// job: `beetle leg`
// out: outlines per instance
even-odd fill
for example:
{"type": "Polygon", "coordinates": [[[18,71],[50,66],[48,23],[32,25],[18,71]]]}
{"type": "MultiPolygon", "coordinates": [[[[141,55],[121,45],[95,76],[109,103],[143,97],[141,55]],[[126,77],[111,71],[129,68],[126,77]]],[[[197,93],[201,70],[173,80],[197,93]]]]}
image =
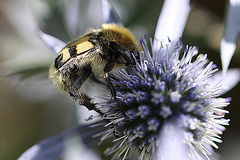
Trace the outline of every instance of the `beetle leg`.
{"type": "Polygon", "coordinates": [[[110,46],[113,51],[114,55],[119,55],[117,54],[121,55],[126,62],[121,62],[120,59],[119,59],[115,57],[114,61],[117,63],[123,64],[122,63],[126,65],[126,66],[132,64],[132,65],[135,64],[135,63],[132,57],[130,51],[128,54],[128,51],[123,47],[114,42],[110,42],[110,46]]]}
{"type": "Polygon", "coordinates": [[[72,99],[80,105],[83,105],[90,110],[94,110],[102,115],[103,115],[101,111],[100,110],[96,108],[95,104],[91,102],[91,98],[85,94],[81,93],[81,89],[79,92],[79,90],[84,82],[92,75],[92,72],[88,65],[84,67],[86,68],[82,68],[82,74],[78,76],[79,78],[68,88],[68,92],[72,99]]]}
{"type": "Polygon", "coordinates": [[[87,109],[96,111],[97,112],[101,115],[103,116],[103,113],[97,108],[96,108],[95,104],[91,102],[91,98],[84,94],[80,93],[75,93],[69,92],[69,94],[73,100],[79,104],[80,105],[84,105],[87,109]]]}
{"type": "Polygon", "coordinates": [[[110,89],[112,97],[114,97],[114,100],[116,96],[116,92],[114,87],[111,81],[108,73],[105,74],[105,75],[108,88],[110,89]]]}
{"type": "Polygon", "coordinates": [[[105,73],[105,77],[107,84],[108,88],[111,90],[111,94],[115,101],[116,101],[116,92],[114,87],[112,83],[108,73],[112,70],[114,66],[114,62],[108,62],[105,67],[104,71],[105,73]]]}

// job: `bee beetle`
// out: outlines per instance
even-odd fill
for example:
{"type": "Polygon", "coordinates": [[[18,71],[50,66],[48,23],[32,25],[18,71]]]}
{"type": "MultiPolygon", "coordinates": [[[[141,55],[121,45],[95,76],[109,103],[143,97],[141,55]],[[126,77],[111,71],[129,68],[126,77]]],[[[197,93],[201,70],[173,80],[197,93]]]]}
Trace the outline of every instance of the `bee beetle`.
{"type": "Polygon", "coordinates": [[[54,85],[61,91],[66,91],[78,104],[86,106],[90,110],[94,110],[100,113],[100,111],[96,108],[94,103],[91,102],[91,98],[82,92],[81,89],[82,84],[92,75],[98,78],[105,78],[108,86],[110,89],[112,94],[115,98],[115,91],[109,77],[109,73],[114,70],[123,68],[129,65],[134,65],[133,54],[138,60],[141,48],[136,38],[129,29],[119,26],[115,24],[102,24],[101,29],[92,30],[90,33],[86,34],[70,43],[65,46],[58,54],[54,62],[50,67],[49,72],[49,77],[53,82],[54,85]]]}

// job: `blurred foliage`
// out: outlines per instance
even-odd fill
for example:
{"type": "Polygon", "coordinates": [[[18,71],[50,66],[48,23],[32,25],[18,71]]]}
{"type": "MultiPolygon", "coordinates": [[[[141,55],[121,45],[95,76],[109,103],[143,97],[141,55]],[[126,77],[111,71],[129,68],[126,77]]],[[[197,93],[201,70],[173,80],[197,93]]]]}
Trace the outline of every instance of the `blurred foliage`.
{"type": "MultiPolygon", "coordinates": [[[[30,34],[31,26],[28,18],[18,18],[15,10],[16,4],[23,3],[26,5],[18,7],[18,10],[25,10],[24,6],[32,7],[32,11],[26,13],[32,13],[40,29],[47,33],[67,42],[85,33],[88,28],[96,28],[100,26],[103,21],[100,14],[101,10],[99,4],[94,1],[81,1],[77,4],[80,9],[77,26],[78,25],[76,32],[70,22],[65,21],[72,18],[71,12],[75,13],[71,8],[76,3],[72,0],[61,0],[57,1],[39,0],[32,1],[16,0],[1,0],[0,5],[0,73],[2,76],[0,78],[0,119],[1,123],[0,134],[0,159],[8,160],[15,159],[21,155],[24,151],[39,141],[62,131],[75,125],[76,123],[73,104],[67,95],[61,94],[55,89],[47,78],[48,67],[53,60],[55,55],[44,45],[36,34],[30,34]]],[[[221,68],[219,48],[220,42],[224,27],[224,18],[226,6],[226,1],[222,0],[206,1],[208,0],[194,0],[192,4],[193,8],[190,14],[183,36],[183,40],[184,44],[195,45],[199,47],[200,53],[207,53],[209,59],[213,60],[218,67],[221,68]]],[[[139,40],[145,32],[148,37],[153,37],[155,28],[163,1],[153,0],[151,2],[142,0],[124,0],[120,1],[114,0],[109,0],[121,18],[126,27],[130,28],[139,40]]],[[[218,152],[229,159],[240,156],[236,150],[240,145],[240,109],[239,109],[240,83],[235,88],[222,97],[233,97],[231,104],[227,109],[231,112],[227,117],[231,119],[230,126],[227,127],[227,131],[223,134],[223,141],[218,152]]],[[[240,54],[235,54],[229,68],[240,67],[240,54]]],[[[240,53],[239,44],[236,52],[240,53]]]]}

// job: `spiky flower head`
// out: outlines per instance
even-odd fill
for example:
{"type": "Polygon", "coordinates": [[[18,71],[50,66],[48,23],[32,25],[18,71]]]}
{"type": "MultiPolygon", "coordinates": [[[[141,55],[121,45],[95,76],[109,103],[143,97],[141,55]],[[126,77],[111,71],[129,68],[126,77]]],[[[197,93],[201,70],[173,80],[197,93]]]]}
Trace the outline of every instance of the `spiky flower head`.
{"type": "Polygon", "coordinates": [[[223,118],[224,114],[228,112],[222,108],[228,105],[229,99],[217,98],[218,85],[212,87],[208,83],[208,78],[217,70],[215,65],[207,59],[207,55],[198,54],[198,49],[195,47],[186,47],[185,49],[180,45],[169,41],[169,45],[161,46],[159,50],[150,52],[147,46],[146,38],[140,41],[144,50],[140,57],[140,61],[135,59],[136,63],[134,67],[119,71],[112,75],[112,81],[116,90],[116,99],[107,101],[100,108],[104,114],[103,118],[109,122],[104,126],[110,128],[102,133],[101,141],[113,137],[114,145],[107,151],[107,155],[114,154],[113,159],[125,159],[129,154],[138,152],[140,159],[150,159],[155,157],[158,145],[159,135],[163,126],[167,122],[177,122],[182,130],[181,135],[185,138],[181,141],[188,146],[189,150],[186,159],[194,159],[199,158],[202,153],[206,157],[212,153],[212,146],[217,148],[216,142],[221,142],[219,135],[225,128],[221,125],[227,125],[228,121],[223,118]]]}

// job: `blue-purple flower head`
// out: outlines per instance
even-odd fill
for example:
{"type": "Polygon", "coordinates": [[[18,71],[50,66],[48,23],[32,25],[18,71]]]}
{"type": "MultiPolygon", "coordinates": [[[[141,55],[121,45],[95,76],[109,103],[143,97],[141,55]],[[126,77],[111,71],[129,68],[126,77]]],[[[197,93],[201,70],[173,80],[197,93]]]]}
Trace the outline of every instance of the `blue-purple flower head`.
{"type": "Polygon", "coordinates": [[[208,85],[208,78],[217,70],[215,65],[207,59],[207,55],[199,54],[196,47],[185,47],[169,41],[169,45],[161,46],[159,50],[155,51],[153,49],[150,51],[147,45],[146,38],[140,41],[144,51],[140,55],[140,60],[135,59],[136,65],[125,70],[121,70],[111,76],[116,92],[116,99],[107,101],[100,109],[105,113],[103,119],[108,120],[108,124],[104,126],[110,128],[102,134],[101,142],[110,137],[114,138],[114,144],[111,148],[107,150],[107,155],[113,154],[113,159],[124,159],[134,153],[138,152],[140,159],[150,159],[155,157],[158,145],[159,135],[163,126],[167,122],[178,122],[183,130],[184,139],[182,143],[186,143],[190,150],[188,154],[188,158],[197,158],[202,154],[207,156],[212,154],[212,146],[217,148],[216,142],[221,142],[219,135],[221,134],[224,129],[223,125],[227,125],[229,121],[222,118],[227,111],[223,109],[228,103],[230,99],[216,98],[219,85],[213,86],[208,85]]]}

